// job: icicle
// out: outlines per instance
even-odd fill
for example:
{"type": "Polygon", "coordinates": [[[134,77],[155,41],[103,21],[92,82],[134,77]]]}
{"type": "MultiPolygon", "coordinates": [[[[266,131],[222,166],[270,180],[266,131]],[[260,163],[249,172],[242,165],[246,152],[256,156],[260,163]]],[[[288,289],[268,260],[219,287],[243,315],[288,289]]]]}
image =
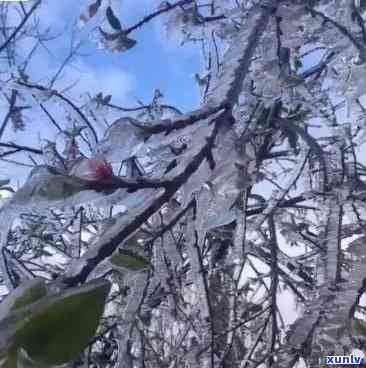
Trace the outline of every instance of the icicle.
{"type": "Polygon", "coordinates": [[[140,307],[144,293],[144,289],[147,281],[147,274],[144,272],[140,273],[126,273],[124,284],[129,286],[130,293],[127,297],[127,300],[122,300],[126,303],[125,307],[120,309],[120,313],[121,321],[118,328],[118,356],[117,367],[122,368],[129,367],[133,367],[130,354],[130,348],[129,343],[131,326],[135,321],[137,317],[137,313],[140,307]]]}
{"type": "Polygon", "coordinates": [[[271,214],[278,206],[292,186],[302,171],[307,160],[310,151],[307,149],[303,149],[297,162],[295,166],[291,171],[291,174],[288,179],[284,186],[284,190],[274,190],[269,200],[268,200],[266,208],[262,211],[260,215],[258,215],[255,221],[254,228],[257,229],[261,226],[269,214],[271,214]]]}
{"type": "Polygon", "coordinates": [[[191,268],[191,277],[197,288],[197,296],[201,307],[200,310],[202,320],[208,319],[210,315],[205,287],[204,277],[200,262],[198,253],[199,249],[197,244],[198,240],[196,237],[196,230],[194,221],[191,217],[188,221],[185,233],[186,234],[187,248],[187,252],[189,256],[191,268]]]}
{"type": "Polygon", "coordinates": [[[18,216],[20,212],[10,211],[5,212],[2,207],[0,211],[0,261],[0,271],[2,276],[4,280],[5,285],[10,293],[14,288],[13,284],[11,281],[10,276],[8,270],[8,263],[5,257],[4,249],[5,249],[7,242],[9,233],[14,220],[18,216]]]}
{"type": "MultiPolygon", "coordinates": [[[[164,247],[166,254],[170,261],[173,269],[174,271],[181,262],[181,257],[178,251],[176,242],[177,240],[174,235],[176,232],[173,233],[168,232],[163,235],[164,243],[164,247]]],[[[174,197],[167,205],[163,212],[165,222],[168,223],[177,215],[183,210],[182,206],[179,203],[174,197]]]]}
{"type": "Polygon", "coordinates": [[[165,261],[165,253],[162,242],[161,240],[157,240],[155,243],[154,248],[154,270],[155,268],[154,276],[156,276],[164,290],[169,290],[169,285],[167,284],[167,280],[170,276],[169,275],[169,271],[165,261]]]}
{"type": "Polygon", "coordinates": [[[326,277],[325,282],[331,284],[337,282],[338,275],[337,274],[340,267],[339,263],[341,259],[339,252],[341,251],[340,247],[342,208],[338,203],[337,199],[331,198],[325,206],[327,207],[326,217],[327,221],[325,235],[323,242],[323,246],[326,248],[324,253],[326,261],[325,268],[326,266],[325,277],[326,277]]]}

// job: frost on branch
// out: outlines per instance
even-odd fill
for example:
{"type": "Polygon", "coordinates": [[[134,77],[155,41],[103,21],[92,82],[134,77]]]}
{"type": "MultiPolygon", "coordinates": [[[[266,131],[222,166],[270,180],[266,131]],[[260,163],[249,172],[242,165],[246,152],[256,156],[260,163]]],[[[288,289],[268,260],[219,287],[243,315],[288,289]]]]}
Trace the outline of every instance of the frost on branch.
{"type": "MultiPolygon", "coordinates": [[[[3,203],[0,221],[3,280],[10,288],[34,276],[45,276],[51,289],[69,289],[97,278],[107,278],[114,284],[100,329],[79,361],[67,364],[110,367],[231,367],[235,368],[316,366],[323,351],[343,354],[364,346],[365,320],[364,230],[366,210],[364,150],[366,124],[364,66],[366,38],[365,3],[356,1],[244,0],[167,0],[127,28],[116,7],[119,1],[89,1],[81,19],[105,48],[117,52],[136,47],[137,30],[161,17],[168,19],[169,32],[183,35],[183,44],[200,48],[204,70],[194,70],[205,102],[197,109],[184,113],[162,101],[163,92],[156,88],[151,102],[122,107],[108,91],[86,91],[86,105],[70,90],[56,89],[57,84],[32,85],[26,60],[18,63],[18,39],[32,33],[35,22],[11,39],[1,62],[6,75],[2,84],[4,108],[11,106],[11,90],[17,90],[22,117],[13,109],[10,124],[20,125],[38,114],[69,138],[61,156],[51,140],[40,149],[18,144],[16,137],[8,143],[5,132],[1,137],[1,160],[10,156],[37,165],[24,186],[3,203]],[[77,129],[89,128],[72,140],[73,133],[65,130],[60,108],[77,129]],[[49,166],[38,166],[38,157],[49,166]],[[94,139],[87,137],[95,127],[94,139]],[[8,65],[18,64],[7,73],[8,65]]],[[[2,315],[7,314],[15,298],[36,303],[47,296],[27,284],[3,302],[2,315]]],[[[18,348],[18,358],[25,360],[35,352],[27,346],[18,348]]]]}

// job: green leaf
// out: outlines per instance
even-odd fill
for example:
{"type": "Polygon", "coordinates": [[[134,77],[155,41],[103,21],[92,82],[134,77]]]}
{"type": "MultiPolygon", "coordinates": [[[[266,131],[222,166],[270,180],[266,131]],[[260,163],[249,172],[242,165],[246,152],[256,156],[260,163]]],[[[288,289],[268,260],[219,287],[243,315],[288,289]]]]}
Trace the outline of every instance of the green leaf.
{"type": "MultiPolygon", "coordinates": [[[[3,301],[0,305],[0,320],[7,318],[10,313],[37,301],[47,295],[47,287],[44,279],[39,278],[35,278],[24,283],[11,292],[3,301]]],[[[10,348],[8,344],[5,349],[0,351],[0,368],[18,368],[17,361],[17,348],[11,345],[9,340],[10,348]]]]}
{"type": "Polygon", "coordinates": [[[133,252],[129,250],[124,249],[120,249],[118,252],[111,257],[111,262],[113,265],[127,269],[127,270],[138,271],[145,269],[149,266],[149,261],[144,257],[133,252]]]}
{"type": "Polygon", "coordinates": [[[8,351],[23,348],[32,360],[38,363],[37,367],[63,364],[75,359],[83,350],[94,335],[99,324],[99,320],[103,313],[105,304],[110,288],[110,283],[105,280],[98,280],[76,288],[46,296],[36,302],[14,311],[4,320],[0,322],[0,330],[4,332],[0,338],[0,351],[4,351],[4,346],[8,351]]]}
{"type": "Polygon", "coordinates": [[[42,363],[51,364],[62,364],[75,359],[80,352],[86,347],[89,341],[94,335],[97,329],[100,317],[103,313],[106,299],[110,289],[110,284],[106,281],[99,281],[74,290],[63,295],[59,296],[48,302],[31,316],[20,331],[16,335],[16,343],[25,349],[31,358],[42,363]]]}
{"type": "Polygon", "coordinates": [[[17,349],[8,349],[10,350],[6,353],[2,355],[1,353],[0,355],[0,368],[18,368],[17,365],[17,349]]]}

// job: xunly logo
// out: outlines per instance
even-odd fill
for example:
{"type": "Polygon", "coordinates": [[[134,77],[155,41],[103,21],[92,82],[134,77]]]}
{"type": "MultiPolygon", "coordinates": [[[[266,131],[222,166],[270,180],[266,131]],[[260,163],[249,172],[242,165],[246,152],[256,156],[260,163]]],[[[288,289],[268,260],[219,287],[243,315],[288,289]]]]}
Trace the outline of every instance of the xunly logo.
{"type": "Polygon", "coordinates": [[[362,364],[364,360],[364,358],[356,355],[350,354],[352,355],[339,356],[341,355],[335,356],[326,356],[322,357],[319,361],[320,365],[332,365],[336,364],[341,365],[349,364],[358,365],[362,364]]]}

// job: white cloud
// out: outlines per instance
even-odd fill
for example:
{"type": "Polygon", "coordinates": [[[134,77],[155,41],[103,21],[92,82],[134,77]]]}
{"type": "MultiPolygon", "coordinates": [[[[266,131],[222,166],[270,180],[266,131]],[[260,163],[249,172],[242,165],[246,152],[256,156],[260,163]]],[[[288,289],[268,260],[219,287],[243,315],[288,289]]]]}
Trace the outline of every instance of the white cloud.
{"type": "Polygon", "coordinates": [[[104,94],[112,94],[114,98],[120,101],[125,101],[130,93],[135,89],[136,84],[136,80],[134,76],[124,71],[116,66],[110,65],[109,66],[103,65],[99,67],[92,67],[82,62],[79,62],[79,66],[72,71],[68,73],[68,78],[70,81],[80,79],[79,83],[75,88],[75,95],[78,91],[82,92],[87,91],[93,95],[100,92],[104,94]]]}
{"type": "Polygon", "coordinates": [[[73,0],[63,0],[61,1],[47,0],[43,1],[41,7],[37,11],[37,16],[39,17],[41,24],[45,27],[52,27],[52,29],[60,29],[64,27],[71,22],[75,21],[75,16],[79,13],[82,2],[77,2],[73,0]]]}

